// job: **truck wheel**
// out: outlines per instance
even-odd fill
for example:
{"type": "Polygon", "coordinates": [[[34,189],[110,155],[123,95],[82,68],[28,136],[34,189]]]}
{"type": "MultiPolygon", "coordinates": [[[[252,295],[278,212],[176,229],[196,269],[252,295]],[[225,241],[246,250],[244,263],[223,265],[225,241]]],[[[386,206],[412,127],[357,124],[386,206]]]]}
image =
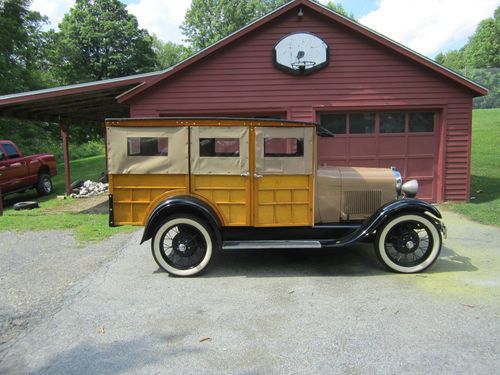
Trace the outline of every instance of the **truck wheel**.
{"type": "Polygon", "coordinates": [[[157,228],[152,239],[152,250],[153,256],[157,264],[168,273],[177,276],[193,276],[198,274],[204,270],[208,265],[215,249],[216,243],[213,231],[205,221],[196,216],[190,215],[176,215],[168,218],[161,224],[157,228]]]}
{"type": "Polygon", "coordinates": [[[417,213],[405,213],[394,217],[388,220],[377,232],[375,243],[376,254],[380,262],[389,270],[401,273],[415,273],[420,272],[431,266],[438,257],[440,253],[442,245],[441,233],[435,224],[425,215],[417,213]]]}
{"type": "Polygon", "coordinates": [[[37,181],[36,189],[40,197],[41,196],[48,195],[52,193],[53,191],[53,187],[51,179],[49,175],[45,173],[41,173],[38,178],[38,183],[37,181]]]}

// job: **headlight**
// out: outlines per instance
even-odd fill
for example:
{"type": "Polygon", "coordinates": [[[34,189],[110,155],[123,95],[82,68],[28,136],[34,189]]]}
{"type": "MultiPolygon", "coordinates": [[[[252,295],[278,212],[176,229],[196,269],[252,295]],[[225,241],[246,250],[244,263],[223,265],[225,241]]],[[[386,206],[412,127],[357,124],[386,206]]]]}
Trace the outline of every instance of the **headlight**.
{"type": "Polygon", "coordinates": [[[398,198],[400,197],[402,190],[402,178],[401,174],[397,169],[396,167],[392,166],[390,169],[394,175],[396,182],[396,194],[398,198]]]}
{"type": "Polygon", "coordinates": [[[406,197],[410,198],[414,198],[417,195],[419,186],[417,180],[412,180],[408,181],[402,185],[402,190],[406,197]]]}

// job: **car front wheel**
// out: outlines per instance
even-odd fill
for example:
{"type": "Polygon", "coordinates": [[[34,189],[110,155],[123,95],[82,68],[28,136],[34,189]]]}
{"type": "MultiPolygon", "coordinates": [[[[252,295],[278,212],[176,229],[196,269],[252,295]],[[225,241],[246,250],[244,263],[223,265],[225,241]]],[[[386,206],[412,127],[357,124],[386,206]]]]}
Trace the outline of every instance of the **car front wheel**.
{"type": "Polygon", "coordinates": [[[152,240],[152,250],[153,256],[158,265],[167,272],[176,276],[193,276],[198,274],[204,270],[209,264],[215,249],[215,244],[213,232],[208,224],[203,220],[195,216],[189,215],[178,215],[167,218],[162,224],[158,226],[152,240]]]}
{"type": "Polygon", "coordinates": [[[431,266],[438,257],[440,253],[442,245],[442,240],[440,231],[436,225],[430,218],[425,215],[416,213],[398,215],[392,218],[377,231],[377,235],[375,241],[375,248],[377,256],[381,263],[390,270],[401,273],[415,273],[420,272],[431,266]]]}

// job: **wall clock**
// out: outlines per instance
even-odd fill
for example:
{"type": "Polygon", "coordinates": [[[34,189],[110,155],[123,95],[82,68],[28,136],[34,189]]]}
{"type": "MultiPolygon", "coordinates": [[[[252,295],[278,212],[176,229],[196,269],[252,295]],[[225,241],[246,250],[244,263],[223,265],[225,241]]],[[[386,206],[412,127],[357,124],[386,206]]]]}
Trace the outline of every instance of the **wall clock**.
{"type": "Polygon", "coordinates": [[[273,51],[275,65],[280,69],[293,74],[307,74],[327,66],[329,61],[329,47],[322,39],[310,33],[304,32],[296,32],[288,35],[281,39],[275,46],[273,51]]]}

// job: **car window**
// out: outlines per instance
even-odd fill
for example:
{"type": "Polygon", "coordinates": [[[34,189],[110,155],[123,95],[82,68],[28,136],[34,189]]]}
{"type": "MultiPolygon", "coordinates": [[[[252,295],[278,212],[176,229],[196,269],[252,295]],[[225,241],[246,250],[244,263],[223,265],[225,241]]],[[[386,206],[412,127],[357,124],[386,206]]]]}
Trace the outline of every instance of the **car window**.
{"type": "Polygon", "coordinates": [[[200,138],[199,141],[200,153],[200,157],[240,157],[240,138],[200,138]]]}
{"type": "Polygon", "coordinates": [[[304,157],[304,140],[296,138],[264,138],[264,157],[304,157]]]}
{"type": "Polygon", "coordinates": [[[127,150],[128,156],[168,156],[168,137],[128,137],[127,142],[127,150]]]}
{"type": "Polygon", "coordinates": [[[3,152],[1,148],[0,150],[0,161],[3,160],[7,159],[6,158],[6,156],[3,152]]]}
{"type": "Polygon", "coordinates": [[[19,156],[19,155],[16,149],[12,144],[8,143],[2,143],[2,145],[9,158],[18,158],[19,156]]]}

